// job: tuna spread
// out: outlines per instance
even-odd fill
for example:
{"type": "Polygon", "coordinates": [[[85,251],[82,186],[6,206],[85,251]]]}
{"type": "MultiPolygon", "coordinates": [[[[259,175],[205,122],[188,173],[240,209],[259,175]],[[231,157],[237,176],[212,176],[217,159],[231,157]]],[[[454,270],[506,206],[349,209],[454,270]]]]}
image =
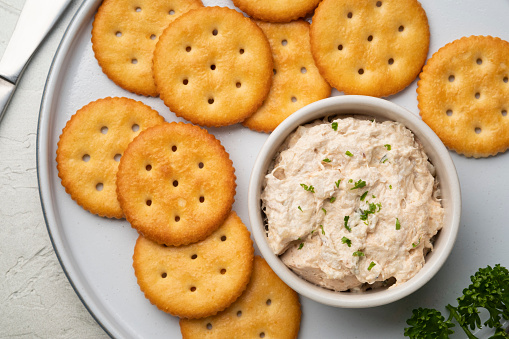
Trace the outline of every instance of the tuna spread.
{"type": "Polygon", "coordinates": [[[429,162],[421,144],[415,139],[413,133],[400,123],[389,121],[379,122],[359,117],[347,117],[331,121],[317,121],[299,128],[288,137],[280,149],[265,178],[261,199],[265,215],[268,241],[272,249],[288,267],[308,281],[327,288],[339,291],[360,291],[370,287],[378,287],[390,281],[400,284],[410,279],[421,269],[425,262],[425,256],[432,248],[432,239],[443,226],[444,212],[439,198],[440,194],[433,165],[429,162]]]}

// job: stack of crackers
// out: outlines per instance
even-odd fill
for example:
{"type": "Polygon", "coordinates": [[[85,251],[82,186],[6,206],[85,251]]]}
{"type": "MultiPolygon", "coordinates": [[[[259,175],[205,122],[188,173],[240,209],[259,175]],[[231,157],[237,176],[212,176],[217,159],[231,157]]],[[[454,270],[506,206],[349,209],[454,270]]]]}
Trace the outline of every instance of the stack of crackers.
{"type": "Polygon", "coordinates": [[[181,318],[180,325],[184,338],[226,338],[242,336],[256,337],[295,338],[299,330],[301,312],[297,295],[278,278],[262,258],[255,257],[250,233],[232,208],[236,191],[236,178],[233,164],[220,141],[207,131],[193,124],[218,127],[239,123],[255,131],[271,132],[287,117],[303,106],[329,96],[333,87],[347,94],[387,96],[403,90],[421,73],[417,91],[421,117],[449,147],[466,156],[483,157],[505,151],[509,146],[509,123],[507,116],[509,105],[509,43],[496,38],[476,36],[460,39],[440,49],[422,70],[429,48],[429,29],[426,14],[417,0],[301,0],[233,0],[235,5],[253,18],[249,18],[232,9],[219,7],[204,7],[200,0],[162,0],[138,3],[131,0],[104,0],[95,17],[92,33],[93,51],[105,74],[122,88],[140,95],[160,97],[172,112],[192,123],[167,123],[160,114],[141,102],[126,98],[105,98],[94,101],[78,110],[67,123],[58,142],[57,169],[66,191],[83,208],[102,217],[125,219],[140,233],[134,249],[133,265],[138,284],[148,300],[160,309],[181,318]],[[301,19],[314,11],[311,24],[301,19]]]}

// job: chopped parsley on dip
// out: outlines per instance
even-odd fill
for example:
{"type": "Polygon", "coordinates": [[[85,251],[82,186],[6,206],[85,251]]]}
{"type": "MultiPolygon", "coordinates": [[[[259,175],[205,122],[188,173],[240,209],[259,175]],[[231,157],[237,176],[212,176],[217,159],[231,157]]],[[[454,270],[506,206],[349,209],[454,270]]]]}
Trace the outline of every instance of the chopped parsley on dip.
{"type": "Polygon", "coordinates": [[[433,165],[429,161],[421,145],[404,125],[393,121],[373,122],[366,119],[349,117],[335,120],[331,123],[326,121],[317,121],[300,127],[286,139],[265,178],[262,194],[262,207],[267,217],[267,233],[269,245],[287,266],[308,281],[333,290],[363,290],[368,287],[377,287],[390,278],[400,284],[412,278],[425,264],[425,254],[433,248],[431,240],[443,226],[444,210],[438,197],[440,195],[433,165]]]}

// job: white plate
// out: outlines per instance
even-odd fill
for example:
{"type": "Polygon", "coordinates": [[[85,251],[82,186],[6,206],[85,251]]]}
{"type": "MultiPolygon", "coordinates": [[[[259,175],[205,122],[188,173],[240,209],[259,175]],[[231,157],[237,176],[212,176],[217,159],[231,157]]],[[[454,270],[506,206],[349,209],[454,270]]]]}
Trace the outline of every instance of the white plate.
{"type": "MultiPolygon", "coordinates": [[[[57,175],[55,157],[58,138],[66,122],[75,111],[91,101],[108,96],[125,96],[140,100],[156,109],[169,121],[180,120],[166,108],[160,99],[140,97],[125,91],[115,85],[103,74],[94,57],[90,42],[93,16],[101,0],[90,0],[83,3],[70,25],[59,47],[49,74],[41,107],[37,143],[37,163],[41,200],[49,233],[61,264],[76,292],[99,324],[113,337],[130,338],[181,337],[177,319],[160,311],[150,304],[139,290],[132,268],[132,252],[137,234],[126,221],[109,220],[95,216],[83,210],[65,192],[57,175]]],[[[402,337],[406,319],[411,315],[411,310],[419,306],[436,308],[442,311],[447,303],[455,303],[463,288],[469,284],[469,278],[478,268],[499,263],[509,268],[509,226],[507,215],[509,153],[486,159],[470,159],[451,153],[460,177],[463,199],[462,224],[455,247],[449,259],[439,273],[424,287],[402,300],[390,305],[368,309],[342,309],[325,306],[301,297],[303,313],[300,338],[315,338],[319,332],[322,338],[391,338],[402,337]]],[[[509,40],[509,2],[505,0],[427,0],[422,2],[428,16],[431,32],[430,56],[442,46],[462,36],[477,35],[490,35],[509,40]]],[[[219,138],[229,153],[236,169],[238,187],[234,208],[249,228],[247,209],[247,188],[252,166],[258,152],[267,136],[236,125],[223,128],[208,130],[219,138]]],[[[418,114],[415,83],[388,99],[418,114]]],[[[230,0],[204,0],[204,4],[234,7],[230,0]]],[[[460,333],[458,325],[455,332],[460,333]]]]}

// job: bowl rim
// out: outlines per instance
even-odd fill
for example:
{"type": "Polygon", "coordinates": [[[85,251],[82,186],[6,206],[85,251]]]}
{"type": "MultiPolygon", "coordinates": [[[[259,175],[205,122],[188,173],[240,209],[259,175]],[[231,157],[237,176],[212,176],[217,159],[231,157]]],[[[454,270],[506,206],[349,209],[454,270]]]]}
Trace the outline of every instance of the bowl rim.
{"type": "Polygon", "coordinates": [[[380,98],[357,95],[342,95],[321,100],[308,105],[298,110],[282,122],[269,136],[261,148],[253,166],[248,189],[248,209],[251,228],[256,244],[268,264],[285,283],[300,294],[318,302],[331,306],[349,308],[364,308],[384,305],[398,300],[416,291],[430,280],[444,264],[453,248],[459,228],[461,209],[461,194],[459,181],[455,167],[449,152],[435,133],[419,117],[408,110],[392,102],[380,98]],[[441,189],[444,194],[443,205],[446,211],[444,226],[435,244],[434,250],[428,254],[425,265],[414,277],[401,284],[388,289],[376,290],[360,293],[336,292],[313,284],[305,280],[289,269],[272,251],[267,241],[260,206],[260,193],[266,171],[279,147],[289,134],[299,126],[330,115],[351,115],[353,114],[380,116],[385,119],[401,122],[411,131],[423,145],[428,156],[436,168],[437,175],[442,185],[441,189]]]}

